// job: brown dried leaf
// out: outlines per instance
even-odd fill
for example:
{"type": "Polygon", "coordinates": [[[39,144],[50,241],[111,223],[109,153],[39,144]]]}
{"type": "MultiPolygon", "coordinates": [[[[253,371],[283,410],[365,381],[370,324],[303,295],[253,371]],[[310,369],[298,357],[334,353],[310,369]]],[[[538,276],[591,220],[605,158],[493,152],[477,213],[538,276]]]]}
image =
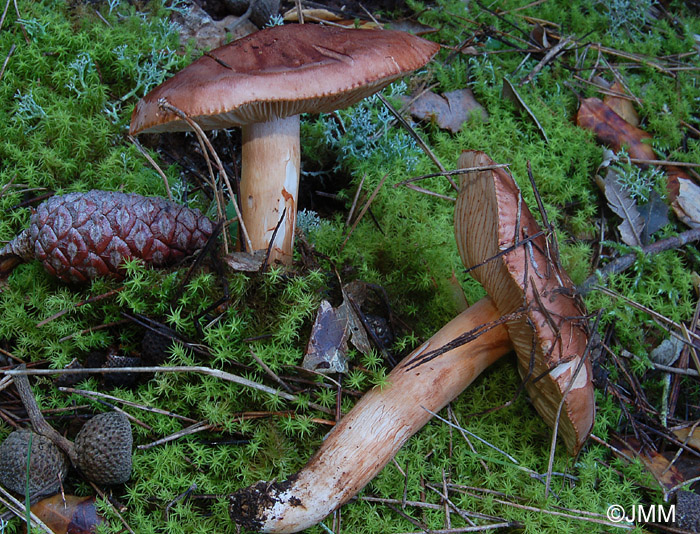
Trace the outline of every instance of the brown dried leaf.
{"type": "MultiPolygon", "coordinates": [[[[603,101],[606,105],[632,126],[637,127],[639,126],[639,117],[632,101],[628,99],[610,95],[606,95],[603,101]]],[[[617,81],[610,87],[610,90],[622,94],[626,94],[627,92],[623,86],[617,81]]]]}
{"type": "Polygon", "coordinates": [[[421,36],[437,32],[437,28],[423,24],[413,19],[400,19],[402,20],[391,21],[387,26],[389,29],[407,32],[419,36],[421,36]]]}
{"type": "Polygon", "coordinates": [[[225,263],[232,269],[235,271],[252,272],[256,272],[260,270],[264,262],[266,255],[266,250],[258,250],[253,253],[243,252],[234,252],[227,255],[222,258],[225,263]]]}
{"type": "Polygon", "coordinates": [[[673,432],[680,441],[685,443],[689,446],[699,451],[700,451],[700,428],[695,428],[694,431],[691,427],[687,427],[674,430],[673,432]],[[692,434],[691,435],[691,430],[693,430],[692,434]]]}
{"type": "MultiPolygon", "coordinates": [[[[357,27],[363,29],[375,29],[380,28],[382,26],[372,21],[362,21],[357,25],[357,19],[345,19],[338,15],[328,10],[321,8],[309,8],[301,10],[305,22],[331,22],[337,25],[341,25],[352,28],[357,27]]],[[[293,8],[284,13],[283,18],[285,22],[299,22],[299,14],[298,9],[293,8]]]]}
{"type": "Polygon", "coordinates": [[[96,532],[98,526],[106,521],[96,510],[94,497],[79,497],[71,495],[65,495],[65,502],[61,493],[40,501],[31,507],[31,511],[36,515],[56,534],[92,534],[96,532]]]}
{"type": "Polygon", "coordinates": [[[682,473],[662,454],[652,450],[647,450],[641,451],[642,447],[636,439],[632,437],[625,438],[628,445],[618,440],[613,440],[612,444],[618,451],[628,458],[639,458],[648,470],[662,487],[669,490],[684,482],[685,479],[682,473]]]}
{"type": "MultiPolygon", "coordinates": [[[[461,89],[439,95],[430,91],[425,92],[412,102],[409,107],[410,114],[416,119],[434,121],[441,128],[456,133],[460,131],[464,123],[474,114],[478,114],[484,122],[488,120],[488,114],[482,105],[477,102],[470,89],[461,89]]],[[[404,102],[410,101],[410,97],[403,97],[404,102]]]]}
{"type": "Polygon", "coordinates": [[[678,194],[672,201],[671,206],[678,218],[687,225],[692,228],[700,227],[700,186],[687,178],[678,178],[678,194]]]}
{"type": "Polygon", "coordinates": [[[582,101],[577,116],[578,125],[595,133],[597,139],[617,152],[625,145],[628,149],[630,158],[652,160],[657,159],[652,147],[643,141],[652,138],[649,134],[630,124],[598,98],[589,98],[582,101]]]}
{"type": "Polygon", "coordinates": [[[208,50],[216,48],[226,43],[230,38],[237,39],[259,30],[252,22],[248,21],[238,24],[239,17],[230,15],[221,20],[215,21],[203,9],[193,2],[191,7],[186,10],[184,14],[176,13],[173,18],[180,26],[180,44],[183,49],[192,38],[197,50],[208,50]],[[232,32],[230,28],[234,28],[232,32]]]}

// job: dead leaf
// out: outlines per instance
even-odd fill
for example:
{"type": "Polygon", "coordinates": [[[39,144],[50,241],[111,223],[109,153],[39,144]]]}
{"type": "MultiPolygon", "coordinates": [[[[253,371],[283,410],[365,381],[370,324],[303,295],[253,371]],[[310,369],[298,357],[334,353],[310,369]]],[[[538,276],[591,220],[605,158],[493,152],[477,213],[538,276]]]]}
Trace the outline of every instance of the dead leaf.
{"type": "Polygon", "coordinates": [[[612,444],[621,454],[615,454],[624,459],[640,459],[647,469],[654,477],[662,488],[669,490],[684,482],[685,479],[682,473],[663,455],[653,450],[643,450],[640,444],[634,437],[625,437],[626,444],[619,440],[613,440],[612,444]]]}
{"type": "Polygon", "coordinates": [[[337,310],[340,318],[347,321],[348,326],[350,333],[350,343],[363,354],[368,354],[371,350],[371,346],[365,328],[346,295],[344,293],[344,300],[337,310]]]}
{"type": "Polygon", "coordinates": [[[700,187],[688,178],[679,178],[678,183],[679,187],[677,196],[672,201],[671,206],[678,218],[687,225],[692,228],[700,227],[700,187]]]}
{"type": "Polygon", "coordinates": [[[257,31],[257,27],[249,21],[237,24],[239,17],[230,15],[219,21],[213,20],[206,11],[193,2],[189,8],[183,14],[176,12],[173,17],[174,21],[179,25],[180,43],[182,50],[193,38],[196,50],[210,50],[218,47],[233,39],[237,39],[257,31]]]}
{"type": "MultiPolygon", "coordinates": [[[[414,118],[434,122],[441,128],[455,133],[459,132],[466,121],[475,114],[479,115],[483,121],[488,121],[488,114],[482,105],[477,102],[471,90],[467,89],[459,90],[445,93],[441,96],[431,91],[424,92],[417,98],[410,103],[409,111],[414,118]]],[[[411,101],[411,97],[402,97],[404,103],[411,101]]]]}
{"type": "Polygon", "coordinates": [[[253,253],[243,252],[234,252],[227,255],[222,258],[225,263],[232,269],[235,271],[250,272],[256,272],[260,270],[264,262],[266,255],[266,250],[258,250],[253,253]]]}
{"type": "Polygon", "coordinates": [[[421,36],[437,32],[437,28],[423,24],[413,19],[400,19],[402,20],[391,21],[387,26],[388,28],[393,30],[402,31],[416,35],[421,36]]]}
{"type": "MultiPolygon", "coordinates": [[[[639,117],[633,102],[629,99],[610,95],[605,95],[603,102],[606,105],[632,126],[637,127],[639,126],[639,117]]],[[[622,94],[627,94],[626,90],[619,82],[615,81],[610,88],[611,92],[616,92],[622,94]]]]}
{"type": "Polygon", "coordinates": [[[537,118],[525,103],[517,91],[508,79],[503,77],[502,97],[513,102],[521,115],[524,114],[535,124],[547,144],[548,140],[546,133],[537,118]]]}
{"type": "Polygon", "coordinates": [[[65,502],[61,493],[40,501],[31,507],[31,511],[36,515],[56,534],[91,534],[96,532],[98,526],[106,520],[95,510],[95,497],[79,497],[71,495],[65,495],[65,502]]]}
{"type": "Polygon", "coordinates": [[[689,446],[699,451],[700,451],[700,428],[695,428],[691,436],[692,427],[687,427],[674,430],[673,431],[678,440],[685,443],[689,446]]]}
{"type": "Polygon", "coordinates": [[[652,190],[648,202],[639,206],[639,211],[644,221],[644,229],[641,236],[642,241],[645,245],[651,242],[651,236],[659,230],[669,223],[668,214],[669,208],[661,196],[656,191],[652,190]]]}
{"type": "MultiPolygon", "coordinates": [[[[366,29],[381,29],[382,26],[372,21],[359,21],[356,19],[345,19],[338,15],[328,10],[320,8],[309,8],[301,10],[305,22],[331,22],[334,24],[348,27],[366,29]]],[[[298,9],[293,8],[284,13],[283,18],[285,22],[299,22],[299,14],[298,9]]]]}
{"type": "Polygon", "coordinates": [[[321,304],[314,323],[304,359],[302,364],[303,368],[322,373],[347,373],[348,369],[347,358],[346,359],[348,348],[347,343],[350,333],[347,317],[341,318],[337,312],[328,301],[324,300],[321,304]]]}
{"type": "Polygon", "coordinates": [[[596,181],[599,187],[603,192],[612,211],[622,219],[622,223],[618,227],[623,242],[631,246],[642,246],[641,236],[644,229],[644,221],[638,209],[636,202],[624,188],[619,184],[618,179],[619,175],[612,169],[609,169],[604,180],[596,174],[596,181]]]}
{"type": "Polygon", "coordinates": [[[595,133],[597,139],[617,152],[626,145],[630,157],[635,159],[656,160],[656,156],[651,146],[644,141],[652,138],[649,134],[627,122],[601,100],[595,97],[582,100],[577,116],[578,125],[595,133]]]}

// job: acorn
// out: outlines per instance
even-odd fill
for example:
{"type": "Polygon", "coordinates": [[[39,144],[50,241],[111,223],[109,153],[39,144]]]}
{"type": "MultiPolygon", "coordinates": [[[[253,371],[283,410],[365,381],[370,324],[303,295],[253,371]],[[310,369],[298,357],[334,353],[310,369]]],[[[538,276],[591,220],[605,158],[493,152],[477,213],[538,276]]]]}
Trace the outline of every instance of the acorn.
{"type": "Polygon", "coordinates": [[[66,282],[84,282],[99,276],[123,277],[123,262],[133,259],[140,259],[153,266],[167,266],[203,247],[213,232],[213,224],[201,212],[158,197],[148,197],[125,193],[94,190],[86,193],[74,193],[52,197],[39,205],[31,216],[30,226],[0,250],[0,275],[7,275],[18,263],[38,259],[48,272],[66,282]]]}
{"type": "Polygon", "coordinates": [[[108,412],[95,416],[86,422],[78,433],[74,442],[76,457],[76,465],[86,478],[98,484],[105,485],[115,485],[124,483],[130,479],[132,464],[132,449],[133,439],[130,422],[124,414],[117,412],[108,412]]]}
{"type": "Polygon", "coordinates": [[[69,467],[69,462],[67,457],[50,439],[26,429],[22,429],[11,432],[0,446],[0,484],[16,493],[23,494],[28,490],[30,495],[49,495],[58,492],[69,467]],[[29,468],[27,468],[27,459],[31,437],[31,451],[29,459],[29,468]]]}

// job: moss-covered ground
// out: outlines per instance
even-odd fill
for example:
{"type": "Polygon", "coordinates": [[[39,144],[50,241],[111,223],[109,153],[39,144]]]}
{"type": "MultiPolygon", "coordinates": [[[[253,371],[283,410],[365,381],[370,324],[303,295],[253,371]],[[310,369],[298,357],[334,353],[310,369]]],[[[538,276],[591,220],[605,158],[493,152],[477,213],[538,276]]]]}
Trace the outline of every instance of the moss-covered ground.
{"type": "MultiPolygon", "coordinates": [[[[195,271],[178,297],[176,293],[187,269],[155,271],[133,263],[124,281],[98,280],[85,287],[69,287],[51,278],[37,262],[20,265],[0,288],[0,349],[24,361],[58,369],[92,351],[114,348],[137,355],[144,330],[128,322],[99,330],[94,327],[123,321],[122,312],[141,313],[169,325],[184,337],[207,346],[208,356],[176,345],[168,354],[168,365],[207,365],[267,384],[269,379],[251,355],[251,350],[274,371],[287,377],[304,376],[298,370],[319,301],[333,295],[332,261],[346,281],[358,279],[382,286],[402,326],[392,350],[401,357],[457,314],[453,272],[470,303],[484,294],[462,267],[453,238],[452,202],[393,185],[407,178],[437,171],[435,166],[375,99],[329,117],[305,116],[301,129],[305,170],[324,181],[340,177],[347,186],[338,192],[344,209],[307,218],[306,237],[323,256],[314,270],[270,268],[265,274],[225,273],[228,303],[211,310],[224,293],[223,277],[207,265],[195,271]],[[345,218],[360,179],[365,176],[364,191],[371,192],[386,174],[388,179],[346,244],[345,218]],[[75,303],[119,289],[112,297],[74,308],[75,303]],[[67,308],[71,311],[38,327],[37,323],[67,308]],[[346,126],[343,136],[333,126],[339,120],[346,126]]],[[[461,149],[483,150],[498,162],[508,163],[531,208],[535,206],[526,166],[530,162],[541,197],[561,242],[562,261],[577,284],[593,273],[593,261],[631,251],[619,241],[593,177],[604,153],[592,134],[574,125],[578,96],[601,96],[580,80],[604,60],[612,62],[640,102],[640,119],[664,159],[700,163],[700,141],[684,125],[698,126],[697,42],[700,20],[687,2],[671,2],[653,18],[645,11],[654,2],[586,1],[498,2],[501,17],[477,2],[440,1],[435,3],[409,2],[420,21],[439,30],[427,37],[447,46],[428,67],[385,93],[390,96],[426,83],[439,92],[469,87],[490,115],[487,123],[475,117],[456,135],[428,123],[415,126],[446,168],[454,168],[461,149]],[[520,51],[535,19],[552,23],[557,33],[579,39],[566,58],[552,62],[519,91],[547,134],[549,140],[500,93],[504,76],[516,81],[532,70],[542,57],[520,51]],[[680,54],[694,68],[662,73],[647,62],[600,56],[587,42],[652,58],[680,54]],[[453,53],[449,50],[471,37],[477,54],[453,53]]],[[[27,224],[31,210],[24,202],[42,194],[104,189],[165,196],[162,180],[126,137],[131,109],[145,92],[190,62],[195,53],[178,54],[178,33],[169,16],[185,4],[19,0],[5,11],[0,35],[0,107],[0,241],[9,240],[27,224]]],[[[486,372],[450,406],[464,428],[516,459],[518,463],[474,439],[471,448],[457,431],[435,419],[414,437],[361,495],[399,500],[394,506],[357,499],[342,508],[342,531],[366,534],[446,529],[444,507],[401,507],[401,499],[441,504],[440,497],[427,486],[442,488],[443,481],[478,489],[451,492],[451,501],[460,509],[502,517],[524,532],[612,531],[612,527],[536,510],[605,514],[610,504],[661,503],[662,492],[640,463],[622,463],[604,446],[591,440],[575,460],[557,448],[552,492],[546,497],[542,474],[547,472],[551,433],[524,396],[488,415],[470,416],[511,401],[520,381],[511,356],[486,372]]],[[[225,495],[259,480],[285,479],[303,466],[329,429],[318,420],[333,417],[307,407],[310,401],[335,410],[336,392],[331,382],[318,377],[302,387],[297,404],[203,375],[161,373],[130,388],[108,388],[93,376],[78,385],[213,425],[213,429],[135,452],[132,481],[111,491],[130,527],[137,533],[233,533],[225,495]],[[245,417],[250,412],[269,412],[266,418],[245,417]],[[172,502],[193,487],[191,497],[172,502]]],[[[698,250],[691,246],[642,259],[630,270],[613,276],[604,284],[675,322],[691,321],[696,304],[692,275],[700,261],[698,250]]],[[[628,364],[653,407],[660,411],[664,400],[663,375],[649,371],[649,352],[667,334],[649,315],[616,298],[593,292],[586,298],[590,313],[602,312],[598,330],[612,353],[636,355],[628,364]]],[[[627,383],[607,352],[597,351],[595,366],[606,379],[598,382],[595,434],[601,440],[630,430],[629,412],[621,409],[618,393],[627,383]]],[[[211,203],[185,169],[155,152],[178,200],[213,214],[211,203]]],[[[171,416],[125,407],[145,425],[134,425],[135,445],[145,445],[190,425],[171,416]]],[[[344,386],[361,392],[384,380],[387,364],[377,355],[353,354],[354,360],[344,386]]],[[[42,409],[85,405],[85,398],[58,391],[49,378],[32,381],[42,409]]],[[[672,420],[697,419],[700,393],[696,380],[686,379],[672,420]]],[[[96,402],[52,420],[63,431],[77,416],[107,409],[96,402]]],[[[455,196],[445,178],[422,180],[421,186],[444,195],[455,196]]],[[[124,528],[107,502],[100,502],[109,523],[100,531],[119,533],[124,528]]],[[[66,482],[66,492],[92,495],[93,489],[74,475],[66,482]]],[[[653,239],[677,234],[685,229],[674,217],[653,239]]],[[[347,411],[358,396],[344,394],[341,409],[347,411]]],[[[327,532],[334,522],[330,519],[310,532],[327,532]]],[[[451,513],[452,528],[465,526],[465,520],[451,513]]],[[[19,532],[21,521],[13,519],[4,531],[19,532]]]]}

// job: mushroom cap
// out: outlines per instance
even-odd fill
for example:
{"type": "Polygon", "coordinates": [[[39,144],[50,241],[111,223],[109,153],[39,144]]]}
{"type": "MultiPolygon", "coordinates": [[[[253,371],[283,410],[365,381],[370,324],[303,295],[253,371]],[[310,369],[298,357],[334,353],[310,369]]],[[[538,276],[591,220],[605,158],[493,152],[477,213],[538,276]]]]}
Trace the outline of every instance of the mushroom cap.
{"type": "Polygon", "coordinates": [[[349,106],[379,90],[398,78],[425,65],[439,50],[439,45],[401,31],[348,29],[310,24],[293,24],[268,28],[222,46],[203,56],[146,95],[136,106],[132,115],[130,134],[189,130],[187,123],[172,113],[160,109],[159,102],[162,98],[189,116],[205,130],[232,127],[305,113],[327,112],[349,106]]]}
{"type": "MultiPolygon", "coordinates": [[[[544,234],[532,239],[528,245],[519,242],[540,232],[540,227],[524,202],[520,191],[514,180],[504,169],[473,171],[461,176],[460,192],[455,211],[455,235],[462,260],[467,267],[481,265],[470,272],[484,287],[502,315],[512,314],[525,305],[525,312],[505,323],[517,355],[519,372],[526,379],[526,388],[537,411],[550,426],[554,426],[559,406],[585,353],[588,339],[585,327],[585,312],[582,305],[573,295],[574,286],[567,274],[554,262],[547,258],[548,245],[544,234]]],[[[559,433],[571,454],[577,454],[589,435],[594,421],[595,406],[590,359],[586,358],[565,398],[559,423],[559,433]]],[[[493,161],[483,152],[464,151],[459,159],[458,168],[493,165],[493,161]]]]}

